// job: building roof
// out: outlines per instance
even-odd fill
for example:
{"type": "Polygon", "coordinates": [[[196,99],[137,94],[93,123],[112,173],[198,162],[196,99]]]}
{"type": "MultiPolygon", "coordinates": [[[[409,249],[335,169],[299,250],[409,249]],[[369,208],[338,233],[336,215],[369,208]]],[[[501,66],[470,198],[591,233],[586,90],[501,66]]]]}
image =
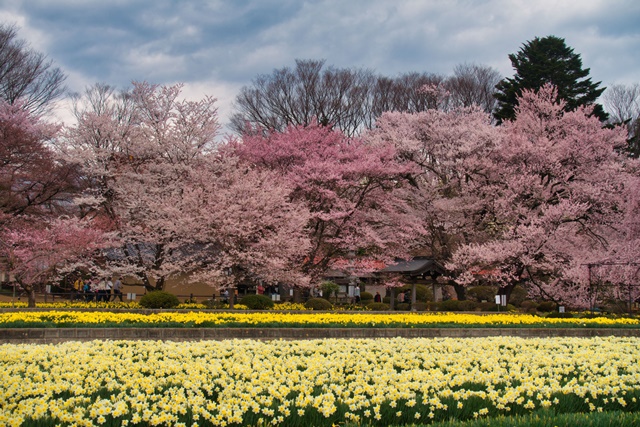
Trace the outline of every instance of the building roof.
{"type": "Polygon", "coordinates": [[[415,257],[410,260],[397,260],[395,264],[388,266],[380,271],[380,273],[401,273],[413,276],[413,275],[418,276],[435,272],[439,274],[445,273],[444,267],[436,261],[427,257],[415,257]]]}

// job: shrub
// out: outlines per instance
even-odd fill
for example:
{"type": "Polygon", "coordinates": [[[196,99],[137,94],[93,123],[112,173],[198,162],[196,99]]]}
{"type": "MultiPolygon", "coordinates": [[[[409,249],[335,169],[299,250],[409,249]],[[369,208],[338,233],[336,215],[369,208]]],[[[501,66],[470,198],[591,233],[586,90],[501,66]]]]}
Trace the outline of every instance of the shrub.
{"type": "Polygon", "coordinates": [[[604,303],[602,308],[604,312],[612,314],[622,314],[626,312],[627,308],[627,304],[625,301],[621,301],[609,300],[604,303]]]}
{"type": "Polygon", "coordinates": [[[333,294],[337,299],[340,288],[340,286],[336,283],[332,281],[326,281],[322,283],[321,282],[320,289],[321,287],[323,294],[327,297],[325,298],[330,298],[333,294]]]}
{"type": "Polygon", "coordinates": [[[489,302],[495,303],[495,296],[497,293],[497,288],[492,286],[474,286],[476,287],[469,288],[466,292],[466,296],[471,300],[481,303],[484,301],[489,302]]]}
{"type": "Polygon", "coordinates": [[[538,308],[537,306],[538,311],[545,312],[550,312],[555,311],[557,306],[555,302],[549,301],[544,301],[540,303],[539,302],[538,308]]]}
{"type": "Polygon", "coordinates": [[[550,312],[544,317],[551,318],[572,318],[574,317],[571,313],[565,312],[564,313],[558,312],[550,312]]]}
{"type": "Polygon", "coordinates": [[[476,303],[473,301],[465,300],[459,301],[461,300],[446,300],[438,303],[438,309],[441,311],[473,311],[476,307],[476,303]]]}
{"type": "Polygon", "coordinates": [[[274,304],[273,300],[267,296],[258,294],[245,295],[241,300],[239,304],[246,305],[249,309],[256,310],[262,310],[272,308],[274,304]]]}
{"type": "Polygon", "coordinates": [[[386,296],[382,298],[382,303],[386,304],[390,304],[391,299],[389,299],[391,298],[386,296]]]}
{"type": "Polygon", "coordinates": [[[331,310],[333,306],[332,305],[329,301],[323,298],[311,298],[305,303],[305,307],[308,309],[315,310],[331,310]]]}
{"type": "Polygon", "coordinates": [[[509,299],[509,303],[512,304],[517,307],[521,307],[523,302],[527,299],[528,293],[526,289],[525,289],[521,286],[516,286],[512,291],[512,292],[509,299]]]}
{"type": "Polygon", "coordinates": [[[482,303],[478,303],[477,308],[479,311],[488,312],[494,312],[498,310],[497,305],[495,302],[480,302],[482,303]]]}
{"type": "Polygon", "coordinates": [[[374,295],[368,292],[361,292],[361,301],[364,303],[368,302],[366,301],[371,301],[374,299],[374,295]]]}
{"type": "Polygon", "coordinates": [[[333,310],[336,311],[366,311],[370,310],[368,306],[361,304],[342,304],[338,306],[336,305],[333,306],[333,310]]]}
{"type": "Polygon", "coordinates": [[[225,304],[218,300],[213,299],[209,299],[204,302],[205,308],[210,309],[219,309],[224,308],[225,304]]]}
{"type": "MultiPolygon", "coordinates": [[[[422,302],[433,301],[433,293],[431,289],[427,285],[421,284],[416,284],[416,301],[422,302]]],[[[411,284],[407,284],[396,290],[396,296],[400,292],[407,292],[407,291],[411,292],[412,286],[411,284]]]]}
{"type": "Polygon", "coordinates": [[[414,307],[416,311],[426,311],[428,307],[427,303],[425,302],[416,302],[416,303],[414,306],[414,307]]]}
{"type": "Polygon", "coordinates": [[[142,307],[155,309],[160,308],[172,308],[177,307],[180,303],[178,299],[175,295],[162,291],[154,291],[143,295],[139,302],[142,307]]]}
{"type": "Polygon", "coordinates": [[[524,300],[520,305],[521,308],[527,312],[536,312],[539,305],[537,302],[530,300],[524,300]]]}
{"type": "Polygon", "coordinates": [[[476,309],[477,303],[473,301],[467,300],[462,300],[464,301],[459,301],[460,309],[460,311],[473,311],[476,309]]]}
{"type": "Polygon", "coordinates": [[[411,304],[409,303],[399,303],[394,307],[399,311],[409,311],[411,308],[411,304]]]}
{"type": "Polygon", "coordinates": [[[389,310],[389,305],[384,303],[378,303],[374,302],[367,305],[368,308],[373,311],[384,311],[389,310]]]}

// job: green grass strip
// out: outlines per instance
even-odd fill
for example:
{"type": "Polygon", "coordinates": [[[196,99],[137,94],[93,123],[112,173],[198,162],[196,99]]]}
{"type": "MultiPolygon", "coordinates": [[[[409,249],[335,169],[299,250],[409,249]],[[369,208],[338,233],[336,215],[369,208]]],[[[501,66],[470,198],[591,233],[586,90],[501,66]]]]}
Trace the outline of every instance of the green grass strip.
{"type": "MultiPolygon", "coordinates": [[[[429,424],[417,424],[413,427],[535,427],[635,427],[640,426],[640,413],[636,412],[631,412],[609,411],[598,413],[584,413],[554,414],[553,411],[538,411],[530,414],[517,416],[501,416],[462,421],[454,420],[429,424]]],[[[368,424],[353,424],[347,423],[344,427],[361,427],[368,424]]]]}

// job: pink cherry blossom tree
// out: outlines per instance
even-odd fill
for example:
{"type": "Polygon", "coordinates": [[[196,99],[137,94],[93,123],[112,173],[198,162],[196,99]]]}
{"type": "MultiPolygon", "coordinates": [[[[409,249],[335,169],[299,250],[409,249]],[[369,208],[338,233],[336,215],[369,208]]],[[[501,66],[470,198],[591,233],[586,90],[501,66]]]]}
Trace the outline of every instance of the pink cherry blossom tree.
{"type": "Polygon", "coordinates": [[[9,270],[14,276],[16,281],[27,293],[29,307],[35,307],[35,295],[44,285],[66,273],[79,269],[88,269],[92,267],[94,261],[99,255],[99,251],[107,246],[109,235],[87,221],[82,221],[76,218],[66,218],[62,217],[46,221],[40,221],[36,223],[23,221],[19,224],[14,223],[12,229],[5,229],[2,233],[2,243],[0,249],[6,261],[9,270]]]}
{"type": "Polygon", "coordinates": [[[496,198],[502,207],[495,218],[501,229],[494,239],[459,246],[447,267],[460,273],[459,282],[472,283],[474,269],[489,269],[506,294],[518,283],[525,283],[531,295],[575,306],[587,307],[589,295],[585,265],[609,258],[619,238],[627,198],[638,191],[638,187],[630,191],[626,190],[633,178],[628,165],[632,163],[616,151],[626,143],[624,136],[620,131],[603,128],[597,118],[591,117],[589,109],[583,108],[573,112],[564,112],[562,102],[556,102],[555,88],[546,86],[536,92],[525,92],[520,99],[516,119],[500,128],[503,133],[502,145],[491,156],[499,176],[496,198]]]}
{"type": "Polygon", "coordinates": [[[58,126],[47,123],[23,108],[20,102],[12,105],[0,100],[0,224],[22,215],[41,216],[64,212],[77,183],[75,169],[56,158],[47,145],[56,134],[58,126]]]}
{"type": "MultiPolygon", "coordinates": [[[[408,183],[406,178],[411,174],[413,166],[399,162],[394,148],[390,144],[369,145],[360,139],[348,137],[327,127],[312,124],[305,127],[290,127],[284,132],[272,132],[265,135],[248,134],[243,140],[232,145],[237,155],[251,167],[273,171],[283,177],[291,190],[288,197],[293,201],[304,203],[312,215],[306,225],[311,243],[302,267],[303,271],[317,278],[335,260],[357,250],[361,258],[391,259],[395,256],[406,256],[418,236],[426,232],[413,213],[412,207],[398,196],[397,190],[408,183]]],[[[364,261],[357,265],[369,265],[364,261]]]]}
{"type": "Polygon", "coordinates": [[[186,270],[195,271],[193,278],[212,284],[219,289],[228,289],[245,280],[262,281],[270,285],[285,284],[294,287],[305,287],[309,285],[309,278],[301,272],[300,266],[311,245],[305,229],[310,217],[308,209],[302,203],[289,200],[290,188],[283,183],[282,177],[273,172],[253,169],[241,163],[234,157],[221,156],[203,164],[192,172],[189,186],[184,188],[184,193],[173,207],[181,212],[175,216],[179,221],[175,232],[197,249],[197,253],[189,257],[181,257],[184,261],[186,270]]]}
{"type": "Polygon", "coordinates": [[[86,94],[78,100],[75,109],[78,124],[66,130],[64,137],[57,142],[59,151],[82,168],[86,184],[85,192],[76,201],[86,216],[107,216],[114,225],[120,244],[110,264],[115,273],[139,275],[146,287],[162,289],[166,278],[180,273],[182,267],[176,250],[184,243],[175,234],[176,211],[172,208],[180,197],[191,169],[213,148],[218,129],[215,99],[206,97],[199,101],[180,100],[181,85],[159,86],[146,83],[134,83],[131,90],[119,93],[107,86],[99,85],[89,88],[86,94]]]}
{"type": "MultiPolygon", "coordinates": [[[[427,232],[421,236],[420,245],[423,251],[436,259],[446,261],[461,244],[487,241],[497,231],[496,212],[501,207],[496,202],[496,171],[490,161],[491,154],[501,142],[501,134],[491,123],[490,117],[479,109],[466,108],[447,111],[430,110],[414,114],[400,113],[386,113],[379,119],[375,130],[365,136],[369,143],[375,145],[392,143],[395,147],[399,161],[412,165],[415,171],[411,177],[413,185],[397,192],[408,204],[427,232]]],[[[464,298],[465,285],[452,281],[459,298],[464,298]]]]}
{"type": "Polygon", "coordinates": [[[516,120],[499,127],[494,127],[484,113],[467,109],[445,112],[433,111],[417,114],[388,113],[379,120],[378,127],[368,138],[374,143],[378,140],[394,142],[401,159],[417,165],[422,173],[413,178],[420,190],[409,195],[409,202],[422,211],[422,220],[430,233],[424,243],[435,257],[446,261],[459,297],[464,299],[464,288],[483,277],[499,285],[507,296],[518,283],[525,284],[532,295],[585,307],[589,298],[586,264],[610,259],[616,247],[631,235],[635,226],[626,214],[637,190],[637,164],[618,154],[618,149],[624,145],[624,135],[618,131],[603,128],[587,109],[563,113],[563,105],[556,103],[554,89],[548,85],[537,92],[524,92],[516,120]]]}
{"type": "Polygon", "coordinates": [[[89,216],[105,216],[111,219],[119,240],[119,247],[110,263],[112,269],[119,274],[137,274],[149,289],[162,289],[167,278],[182,276],[187,273],[220,289],[248,277],[258,277],[268,281],[291,281],[295,275],[284,267],[307,245],[289,226],[307,218],[305,212],[282,196],[281,181],[275,176],[240,167],[235,159],[218,152],[217,138],[219,129],[214,99],[206,97],[198,101],[180,100],[180,86],[158,86],[135,82],[132,91],[119,95],[105,85],[93,88],[77,106],[78,125],[68,130],[58,147],[70,159],[82,166],[88,184],[85,193],[77,201],[89,216]]]}

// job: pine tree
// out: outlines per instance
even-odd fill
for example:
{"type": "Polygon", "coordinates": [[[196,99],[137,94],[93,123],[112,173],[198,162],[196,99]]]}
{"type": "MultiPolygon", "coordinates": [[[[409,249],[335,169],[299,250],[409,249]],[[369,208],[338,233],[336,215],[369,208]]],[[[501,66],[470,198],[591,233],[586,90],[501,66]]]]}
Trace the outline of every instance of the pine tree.
{"type": "Polygon", "coordinates": [[[509,55],[512,65],[516,72],[513,78],[505,78],[496,87],[498,91],[495,95],[499,105],[494,115],[499,123],[515,119],[518,100],[524,90],[537,90],[547,83],[551,83],[557,87],[558,98],[564,101],[566,111],[576,110],[579,106],[595,104],[593,114],[601,120],[606,120],[607,115],[601,105],[595,103],[597,99],[606,88],[598,88],[601,82],[593,82],[588,77],[590,68],[583,69],[581,57],[565,44],[565,40],[555,36],[549,36],[542,38],[536,38],[524,44],[518,53],[509,55]]]}

